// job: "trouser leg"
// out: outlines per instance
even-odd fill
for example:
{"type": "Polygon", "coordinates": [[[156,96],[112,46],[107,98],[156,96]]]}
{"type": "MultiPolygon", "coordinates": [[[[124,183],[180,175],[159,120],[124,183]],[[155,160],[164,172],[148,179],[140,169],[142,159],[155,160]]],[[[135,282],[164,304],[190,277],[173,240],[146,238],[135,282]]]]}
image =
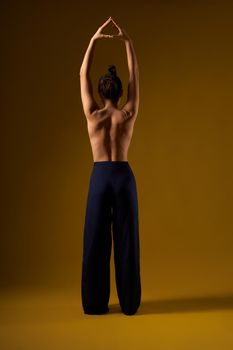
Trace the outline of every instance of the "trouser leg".
{"type": "Polygon", "coordinates": [[[137,191],[135,178],[132,171],[128,177],[123,177],[122,183],[116,191],[113,210],[113,229],[114,251],[115,274],[117,291],[119,300],[123,313],[130,315],[134,314],[137,310],[141,301],[141,291],[140,268],[140,257],[139,234],[138,207],[137,191]]]}
{"type": "Polygon", "coordinates": [[[83,249],[81,292],[82,294],[82,304],[84,312],[90,314],[101,314],[109,311],[108,305],[110,294],[110,261],[112,241],[111,232],[111,208],[110,203],[109,192],[98,175],[95,179],[95,173],[93,173],[90,183],[87,201],[85,220],[84,226],[83,249]]]}

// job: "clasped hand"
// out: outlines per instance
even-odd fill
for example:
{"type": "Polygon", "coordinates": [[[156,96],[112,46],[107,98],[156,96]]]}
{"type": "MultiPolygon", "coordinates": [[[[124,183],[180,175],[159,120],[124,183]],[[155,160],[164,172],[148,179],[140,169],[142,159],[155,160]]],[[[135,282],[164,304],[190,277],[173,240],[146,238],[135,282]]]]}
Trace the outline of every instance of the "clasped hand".
{"type": "Polygon", "coordinates": [[[110,38],[117,38],[124,41],[129,40],[129,37],[124,28],[116,24],[116,23],[112,18],[111,16],[110,16],[107,21],[102,24],[104,25],[101,25],[93,36],[92,39],[110,38]],[[107,34],[103,34],[103,30],[111,21],[113,27],[114,25],[118,30],[118,34],[112,35],[107,34]]]}

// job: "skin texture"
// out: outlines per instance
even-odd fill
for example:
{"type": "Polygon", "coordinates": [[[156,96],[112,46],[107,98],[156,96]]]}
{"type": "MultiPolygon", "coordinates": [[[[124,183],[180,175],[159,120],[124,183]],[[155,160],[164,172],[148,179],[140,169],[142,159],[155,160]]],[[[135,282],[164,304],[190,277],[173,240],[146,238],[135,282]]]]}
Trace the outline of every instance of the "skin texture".
{"type": "Polygon", "coordinates": [[[128,161],[128,151],[132,136],[135,121],[137,117],[139,106],[139,72],[137,60],[132,41],[126,32],[123,27],[119,26],[110,16],[109,19],[101,25],[91,39],[85,54],[83,60],[80,70],[80,84],[81,96],[84,113],[86,117],[88,133],[92,149],[93,161],[115,161],[119,160],[128,161]],[[119,109],[118,106],[120,99],[115,104],[110,100],[102,99],[104,105],[103,109],[98,105],[93,96],[93,92],[90,74],[90,69],[94,53],[96,42],[101,39],[107,39],[112,40],[117,39],[123,41],[126,49],[129,74],[129,78],[127,96],[127,100],[123,107],[119,109]],[[103,34],[103,29],[109,24],[114,25],[118,30],[118,34],[114,35],[103,34]]]}

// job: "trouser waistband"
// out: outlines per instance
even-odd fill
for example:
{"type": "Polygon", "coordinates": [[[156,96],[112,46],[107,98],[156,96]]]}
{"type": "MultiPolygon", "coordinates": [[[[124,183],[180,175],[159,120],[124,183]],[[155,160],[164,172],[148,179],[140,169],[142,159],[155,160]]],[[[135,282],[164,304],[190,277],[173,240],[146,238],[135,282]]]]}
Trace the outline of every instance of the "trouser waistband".
{"type": "Polygon", "coordinates": [[[125,164],[129,165],[129,162],[127,161],[94,161],[93,164],[94,166],[103,165],[108,165],[121,164],[125,164]]]}

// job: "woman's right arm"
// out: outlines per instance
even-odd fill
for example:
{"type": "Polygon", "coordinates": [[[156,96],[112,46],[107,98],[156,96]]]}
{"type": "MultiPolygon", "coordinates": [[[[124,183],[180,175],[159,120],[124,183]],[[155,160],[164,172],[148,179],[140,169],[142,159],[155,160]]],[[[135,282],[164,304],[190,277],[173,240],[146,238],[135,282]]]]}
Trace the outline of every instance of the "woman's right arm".
{"type": "Polygon", "coordinates": [[[129,74],[128,88],[127,95],[127,101],[122,108],[123,113],[124,111],[124,118],[127,119],[132,118],[136,118],[138,113],[139,105],[139,69],[136,55],[131,38],[129,36],[123,28],[116,24],[114,20],[111,17],[112,21],[119,31],[117,37],[125,42],[126,51],[129,74]]]}
{"type": "Polygon", "coordinates": [[[139,105],[139,69],[136,54],[133,45],[132,40],[129,38],[125,40],[126,51],[127,55],[128,68],[129,72],[128,91],[127,101],[125,105],[123,106],[122,110],[125,111],[125,115],[127,119],[130,118],[136,118],[138,113],[139,105]]]}

